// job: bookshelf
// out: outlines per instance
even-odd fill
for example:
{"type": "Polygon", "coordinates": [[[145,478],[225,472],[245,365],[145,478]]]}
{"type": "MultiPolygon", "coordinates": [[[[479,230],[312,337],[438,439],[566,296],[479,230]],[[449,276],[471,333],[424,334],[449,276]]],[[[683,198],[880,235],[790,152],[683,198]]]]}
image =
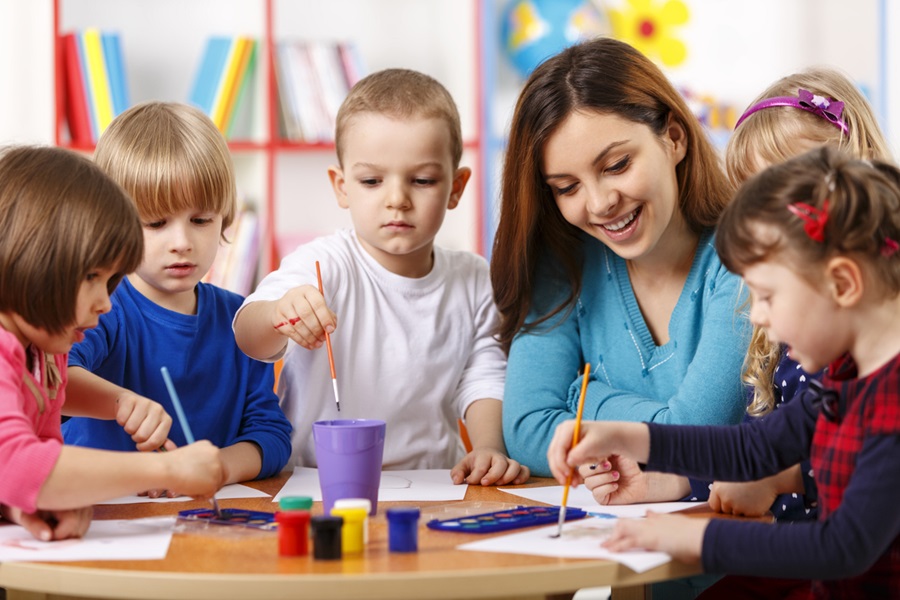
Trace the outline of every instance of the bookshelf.
{"type": "Polygon", "coordinates": [[[242,196],[256,207],[260,221],[260,275],[276,268],[279,258],[303,241],[350,225],[349,215],[336,205],[325,169],[336,161],[333,143],[308,143],[283,140],[279,134],[277,85],[273,49],[281,40],[352,41],[358,49],[368,72],[390,67],[406,67],[426,72],[443,83],[458,103],[463,126],[464,148],[463,164],[473,167],[474,176],[459,207],[448,214],[437,243],[447,247],[485,253],[484,209],[486,188],[482,176],[485,137],[482,68],[482,0],[182,0],[154,0],[151,8],[145,0],[52,0],[55,62],[55,143],[83,151],[93,151],[86,145],[74,146],[68,138],[61,36],[72,30],[94,27],[120,33],[132,103],[154,99],[187,102],[207,38],[216,35],[247,35],[257,39],[257,57],[249,96],[229,139],[242,196]],[[372,25],[389,22],[389,28],[372,25]]]}

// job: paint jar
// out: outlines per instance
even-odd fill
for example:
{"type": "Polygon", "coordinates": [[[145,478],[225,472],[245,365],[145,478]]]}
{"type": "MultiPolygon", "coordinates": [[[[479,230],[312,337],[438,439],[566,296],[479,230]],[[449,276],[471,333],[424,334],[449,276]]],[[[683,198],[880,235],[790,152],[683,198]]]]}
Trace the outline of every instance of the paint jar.
{"type": "Polygon", "coordinates": [[[418,548],[418,523],[421,511],[417,508],[390,508],[386,512],[389,528],[389,551],[394,552],[416,552],[418,548]]]}
{"type": "Polygon", "coordinates": [[[335,516],[317,516],[311,518],[311,522],[313,539],[313,554],[315,559],[320,560],[336,560],[340,559],[342,554],[341,537],[341,533],[343,522],[343,518],[335,516]]]}
{"type": "Polygon", "coordinates": [[[371,502],[365,498],[347,498],[345,499],[339,499],[334,502],[333,508],[363,508],[366,512],[366,518],[363,523],[363,543],[368,545],[369,539],[369,515],[371,512],[371,502]]]}
{"type": "Polygon", "coordinates": [[[286,497],[279,501],[279,510],[274,517],[278,524],[279,540],[279,555],[284,556],[302,556],[308,554],[309,526],[311,515],[312,499],[308,497],[286,497]]]}
{"type": "Polygon", "coordinates": [[[368,514],[364,508],[332,508],[331,515],[343,518],[343,524],[341,537],[342,551],[345,554],[357,554],[363,552],[364,548],[364,524],[368,514]]]}

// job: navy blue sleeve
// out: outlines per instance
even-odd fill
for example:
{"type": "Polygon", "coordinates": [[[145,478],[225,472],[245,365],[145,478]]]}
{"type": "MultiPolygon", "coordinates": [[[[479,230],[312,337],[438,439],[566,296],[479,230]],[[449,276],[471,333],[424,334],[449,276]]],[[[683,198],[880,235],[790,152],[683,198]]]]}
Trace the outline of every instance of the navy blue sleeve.
{"type": "Polygon", "coordinates": [[[886,435],[866,438],[853,474],[839,507],[825,521],[773,524],[720,519],[712,519],[705,532],[701,559],[706,572],[773,577],[784,577],[808,579],[846,579],[866,572],[887,550],[900,533],[900,512],[897,508],[897,499],[900,495],[900,442],[899,437],[886,435]]]}
{"type": "Polygon", "coordinates": [[[648,423],[650,434],[650,452],[647,469],[676,473],[701,480],[736,481],[750,481],[773,475],[807,458],[818,412],[813,405],[813,394],[802,394],[798,398],[765,417],[735,426],[677,426],[648,423]]]}

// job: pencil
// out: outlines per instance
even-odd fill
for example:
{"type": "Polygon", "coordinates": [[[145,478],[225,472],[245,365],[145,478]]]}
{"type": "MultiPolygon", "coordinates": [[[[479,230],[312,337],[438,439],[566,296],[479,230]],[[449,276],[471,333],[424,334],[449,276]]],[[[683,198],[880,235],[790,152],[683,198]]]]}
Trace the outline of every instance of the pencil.
{"type": "MultiPolygon", "coordinates": [[[[340,411],[340,406],[336,375],[333,356],[333,352],[329,333],[326,330],[325,335],[326,345],[335,399],[337,410],[340,411]]],[[[321,273],[319,261],[315,262],[319,294],[324,295],[321,273]]]]}
{"type": "MultiPolygon", "coordinates": [[[[162,366],[160,369],[178,419],[188,444],[193,444],[195,440],[172,380],[166,366],[162,366]]],[[[221,513],[215,496],[211,496],[211,500],[216,516],[221,518],[221,513]]]]}
{"type": "MultiPolygon", "coordinates": [[[[579,440],[580,429],[583,413],[586,391],[590,373],[590,363],[585,363],[584,372],[573,435],[572,448],[576,446],[579,440]]],[[[561,536],[563,525],[565,521],[566,507],[569,491],[572,479],[572,474],[570,473],[567,478],[564,488],[559,517],[557,537],[561,536]]]]}

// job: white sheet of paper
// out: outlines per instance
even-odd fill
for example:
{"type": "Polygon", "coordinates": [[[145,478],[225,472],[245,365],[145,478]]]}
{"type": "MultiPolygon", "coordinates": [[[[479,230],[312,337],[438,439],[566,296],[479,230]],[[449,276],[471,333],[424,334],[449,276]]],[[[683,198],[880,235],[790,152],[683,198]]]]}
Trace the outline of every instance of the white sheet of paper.
{"type": "MultiPolygon", "coordinates": [[[[241,484],[231,484],[223,487],[217,492],[215,496],[217,500],[244,498],[248,498],[269,497],[269,494],[241,484]]],[[[97,504],[129,504],[150,502],[154,503],[185,502],[193,500],[190,496],[181,496],[173,498],[163,497],[153,499],[146,496],[127,496],[109,500],[97,504]]]]}
{"type": "Polygon", "coordinates": [[[539,528],[533,528],[503,536],[499,536],[463,544],[457,548],[463,550],[521,554],[568,558],[608,559],[618,562],[638,573],[648,570],[671,561],[671,557],[665,553],[657,552],[635,551],[623,553],[612,553],[599,545],[608,535],[614,523],[611,519],[588,518],[564,524],[562,537],[557,538],[553,537],[558,531],[557,525],[539,528]]]}
{"type": "MultiPolygon", "coordinates": [[[[382,472],[381,483],[378,495],[378,501],[443,501],[464,499],[468,487],[466,484],[456,485],[452,483],[449,469],[445,470],[395,470],[382,472]]],[[[277,502],[284,496],[310,496],[315,501],[322,501],[317,469],[306,467],[295,467],[292,475],[272,501],[277,502]]]]}
{"type": "Polygon", "coordinates": [[[47,542],[37,540],[21,526],[14,525],[0,526],[0,562],[35,561],[138,560],[157,560],[165,557],[171,540],[176,519],[171,516],[129,520],[94,520],[84,538],[47,542]]]}
{"type": "MultiPolygon", "coordinates": [[[[577,507],[593,514],[608,515],[620,518],[644,518],[648,510],[661,513],[675,512],[700,505],[696,502],[667,502],[624,505],[599,505],[585,486],[581,485],[576,488],[571,488],[567,501],[567,507],[577,507]]],[[[563,493],[563,486],[550,486],[535,488],[499,488],[504,492],[532,500],[554,505],[560,505],[563,493]]]]}

